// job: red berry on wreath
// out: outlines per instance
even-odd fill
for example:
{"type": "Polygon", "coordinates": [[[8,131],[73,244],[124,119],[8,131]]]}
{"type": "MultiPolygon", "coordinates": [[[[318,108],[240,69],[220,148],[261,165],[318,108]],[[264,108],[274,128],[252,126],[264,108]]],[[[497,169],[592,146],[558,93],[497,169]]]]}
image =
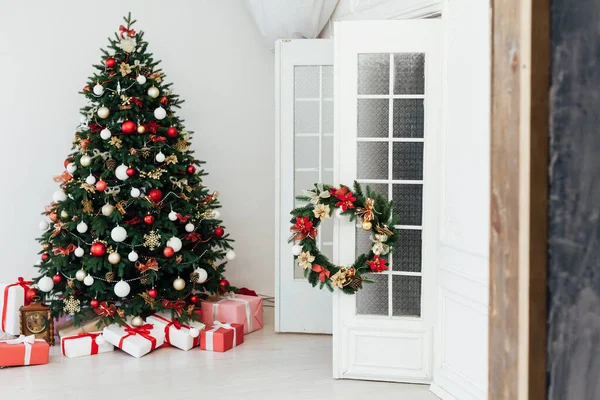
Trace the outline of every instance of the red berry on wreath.
{"type": "Polygon", "coordinates": [[[94,299],[93,298],[90,302],[90,306],[93,308],[97,308],[99,305],[99,304],[98,300],[94,299]]]}
{"type": "Polygon", "coordinates": [[[196,171],[196,167],[192,165],[189,165],[186,170],[189,175],[193,175],[196,171]]]}
{"type": "Polygon", "coordinates": [[[113,68],[116,64],[116,60],[114,58],[110,57],[105,60],[105,66],[108,68],[113,68]]]}
{"type": "Polygon", "coordinates": [[[54,283],[57,284],[61,282],[62,280],[62,276],[58,273],[54,275],[53,278],[52,277],[54,283]]]}
{"type": "Polygon", "coordinates": [[[148,197],[154,202],[159,202],[162,198],[163,194],[161,190],[159,189],[151,189],[148,193],[148,197]]]}
{"type": "Polygon", "coordinates": [[[107,187],[107,183],[103,180],[99,180],[96,184],[96,189],[101,192],[103,192],[107,187]]]}
{"type": "Polygon", "coordinates": [[[144,218],[144,222],[149,225],[153,223],[154,223],[155,219],[154,216],[150,215],[146,215],[144,218]]]}
{"type": "Polygon", "coordinates": [[[130,167],[131,168],[127,168],[126,173],[127,176],[131,177],[135,175],[136,174],[136,170],[135,169],[130,167]]]}
{"type": "Polygon", "coordinates": [[[178,132],[176,128],[174,127],[169,127],[167,130],[167,136],[173,138],[177,136],[178,132]]]}
{"type": "Polygon", "coordinates": [[[50,257],[48,253],[43,253],[41,256],[41,260],[44,262],[48,261],[50,257]]]}
{"type": "Polygon", "coordinates": [[[31,288],[27,290],[25,294],[25,298],[26,302],[31,303],[34,299],[35,297],[39,297],[39,292],[38,290],[34,288],[31,288]]]}
{"type": "Polygon", "coordinates": [[[224,229],[221,227],[217,227],[216,229],[215,227],[214,234],[215,236],[220,238],[221,237],[224,235],[224,229]]]}
{"type": "Polygon", "coordinates": [[[198,296],[196,295],[192,295],[190,298],[190,303],[195,304],[197,304],[199,300],[198,296]]]}
{"type": "Polygon", "coordinates": [[[126,120],[128,121],[124,121],[121,125],[121,131],[126,134],[130,134],[131,133],[136,132],[137,128],[136,124],[132,121],[130,120],[126,120]]]}
{"type": "Polygon", "coordinates": [[[158,293],[158,291],[157,290],[153,288],[153,289],[148,290],[148,296],[153,299],[157,297],[158,293]]]}
{"type": "Polygon", "coordinates": [[[106,248],[104,244],[100,242],[97,242],[91,245],[90,251],[91,255],[95,256],[96,257],[101,257],[105,254],[106,250],[106,248]]]}
{"type": "Polygon", "coordinates": [[[163,251],[163,255],[168,258],[172,257],[173,256],[175,252],[173,248],[169,246],[166,246],[163,251]]]}

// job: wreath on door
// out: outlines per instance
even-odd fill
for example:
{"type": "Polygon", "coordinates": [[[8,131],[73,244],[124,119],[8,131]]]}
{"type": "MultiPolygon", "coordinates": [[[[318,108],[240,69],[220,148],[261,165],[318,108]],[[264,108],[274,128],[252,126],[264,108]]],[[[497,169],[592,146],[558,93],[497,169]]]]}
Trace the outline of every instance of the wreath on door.
{"type": "Polygon", "coordinates": [[[388,269],[388,259],[395,246],[398,236],[394,227],[398,220],[392,216],[393,202],[376,193],[366,186],[366,196],[358,183],[354,182],[353,192],[346,186],[342,185],[338,188],[323,184],[315,184],[313,190],[305,190],[301,196],[295,198],[308,204],[290,211],[293,216],[289,242],[295,242],[292,252],[298,265],[304,270],[304,275],[313,287],[319,284],[321,290],[324,286],[333,291],[335,286],[348,294],[353,294],[362,288],[363,282],[371,282],[365,275],[384,271],[388,269]],[[320,224],[331,217],[335,209],[338,217],[347,217],[352,221],[360,221],[362,229],[371,232],[372,245],[368,253],[360,254],[351,266],[337,266],[319,251],[316,240],[320,224]]]}

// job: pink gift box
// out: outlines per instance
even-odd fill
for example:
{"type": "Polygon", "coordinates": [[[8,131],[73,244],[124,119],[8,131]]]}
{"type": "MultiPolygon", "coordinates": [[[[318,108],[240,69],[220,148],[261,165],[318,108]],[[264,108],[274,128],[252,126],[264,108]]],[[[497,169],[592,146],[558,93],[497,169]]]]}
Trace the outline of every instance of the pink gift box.
{"type": "Polygon", "coordinates": [[[244,334],[246,334],[263,328],[263,320],[262,297],[235,294],[231,294],[217,301],[206,301],[202,302],[202,312],[203,322],[207,325],[212,325],[216,321],[227,321],[233,323],[244,324],[244,334]]]}

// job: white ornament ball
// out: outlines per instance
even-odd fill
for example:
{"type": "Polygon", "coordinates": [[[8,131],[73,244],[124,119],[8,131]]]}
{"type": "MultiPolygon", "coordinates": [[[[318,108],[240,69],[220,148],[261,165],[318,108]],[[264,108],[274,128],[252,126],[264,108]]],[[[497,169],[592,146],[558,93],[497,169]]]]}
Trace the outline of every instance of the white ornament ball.
{"type": "Polygon", "coordinates": [[[83,269],[81,269],[77,271],[75,276],[78,281],[82,281],[86,278],[87,274],[83,269]]]}
{"type": "Polygon", "coordinates": [[[138,253],[132,250],[128,255],[128,260],[132,262],[134,262],[138,260],[138,253]]]}
{"type": "Polygon", "coordinates": [[[302,247],[299,245],[293,245],[292,248],[292,253],[294,256],[298,256],[301,252],[302,251],[302,247]]]}
{"type": "Polygon", "coordinates": [[[160,153],[156,154],[155,159],[157,162],[161,163],[165,161],[165,156],[162,152],[158,152],[160,153]]]}
{"type": "Polygon", "coordinates": [[[108,204],[103,205],[101,209],[102,214],[105,216],[109,216],[113,213],[114,209],[114,206],[111,204],[106,203],[108,204]]]}
{"type": "Polygon", "coordinates": [[[152,98],[157,98],[159,95],[160,94],[159,89],[153,86],[149,88],[147,92],[148,96],[149,96],[152,98]]]}
{"type": "Polygon", "coordinates": [[[192,232],[196,229],[195,228],[194,224],[190,223],[187,223],[185,226],[185,230],[188,232],[192,232]]]}
{"type": "Polygon", "coordinates": [[[83,233],[87,232],[88,228],[88,226],[85,222],[81,221],[76,227],[76,228],[79,233],[83,233]]]}
{"type": "Polygon", "coordinates": [[[126,282],[122,280],[115,284],[114,291],[115,295],[119,297],[126,297],[130,292],[130,285],[126,282]]]}
{"type": "Polygon", "coordinates": [[[109,263],[113,265],[118,264],[121,260],[120,254],[116,252],[115,252],[108,254],[108,259],[109,263]]]}
{"type": "Polygon", "coordinates": [[[173,237],[168,240],[166,245],[170,247],[172,247],[175,252],[179,252],[181,250],[182,246],[182,242],[179,238],[175,237],[173,237]]]}
{"type": "Polygon", "coordinates": [[[103,86],[98,83],[94,86],[93,90],[94,94],[98,96],[100,96],[104,93],[104,89],[103,86]]]}
{"type": "Polygon", "coordinates": [[[168,215],[169,220],[174,221],[175,221],[179,218],[177,218],[177,213],[175,211],[171,211],[168,215]]]}
{"type": "Polygon", "coordinates": [[[233,250],[229,250],[228,252],[227,250],[226,256],[227,260],[234,260],[236,258],[236,254],[233,250]]]}
{"type": "Polygon", "coordinates": [[[129,177],[126,172],[128,168],[129,167],[121,163],[115,170],[115,176],[120,180],[124,181],[128,179],[129,177]]]}
{"type": "Polygon", "coordinates": [[[131,197],[138,198],[141,194],[140,190],[137,188],[132,188],[130,192],[131,197]]]}
{"type": "Polygon", "coordinates": [[[221,215],[219,211],[217,210],[213,210],[213,219],[219,219],[221,215]]]}
{"type": "Polygon", "coordinates": [[[100,133],[100,137],[104,140],[109,140],[107,139],[111,138],[112,134],[110,130],[106,128],[103,128],[100,133]]]}
{"type": "Polygon", "coordinates": [[[177,290],[179,291],[184,289],[186,284],[185,285],[185,281],[181,278],[178,277],[178,278],[173,281],[173,287],[177,290]]]}
{"type": "Polygon", "coordinates": [[[158,108],[154,110],[154,115],[156,119],[161,120],[165,118],[167,114],[165,109],[161,107],[158,108]]]}
{"type": "Polygon", "coordinates": [[[76,257],[83,257],[84,253],[84,249],[78,246],[75,250],[74,253],[76,257]]]}
{"type": "Polygon", "coordinates": [[[92,161],[91,157],[87,155],[83,155],[80,159],[80,164],[84,167],[88,167],[90,164],[91,166],[91,161],[92,161]]]}
{"type": "Polygon", "coordinates": [[[140,326],[144,325],[144,320],[139,316],[135,316],[137,317],[132,318],[131,322],[132,326],[137,327],[142,327],[140,326]]]}
{"type": "Polygon", "coordinates": [[[72,174],[77,170],[77,166],[73,163],[69,163],[66,168],[67,172],[70,172],[68,173],[72,174]]]}
{"type": "Polygon", "coordinates": [[[94,185],[96,183],[96,179],[91,173],[86,179],[86,183],[92,185],[94,185]]]}
{"type": "Polygon", "coordinates": [[[52,197],[54,202],[61,202],[67,199],[67,196],[64,191],[60,190],[54,192],[52,197]]]}
{"type": "Polygon", "coordinates": [[[200,332],[198,329],[194,328],[190,328],[189,333],[189,335],[193,338],[195,338],[199,336],[200,332]]]}
{"type": "Polygon", "coordinates": [[[108,118],[110,114],[110,110],[106,107],[103,106],[98,109],[97,112],[98,117],[99,117],[103,119],[108,118]]]}
{"type": "Polygon", "coordinates": [[[208,274],[206,270],[202,268],[199,268],[194,271],[194,272],[198,274],[198,279],[197,283],[202,283],[206,282],[208,278],[208,274]]]}
{"type": "Polygon", "coordinates": [[[60,215],[62,219],[63,218],[67,218],[69,215],[67,211],[66,210],[62,210],[60,215]]]}
{"type": "Polygon", "coordinates": [[[111,230],[111,238],[116,242],[123,242],[127,237],[127,232],[123,227],[117,226],[111,230]]]}
{"type": "Polygon", "coordinates": [[[49,292],[53,289],[54,285],[52,278],[45,276],[38,281],[38,288],[43,292],[49,292]]]}
{"type": "Polygon", "coordinates": [[[39,224],[39,229],[43,231],[47,231],[45,230],[49,229],[49,222],[45,221],[47,220],[41,220],[39,224]]]}
{"type": "Polygon", "coordinates": [[[138,75],[136,79],[137,82],[141,85],[145,84],[147,80],[145,76],[143,75],[138,75]]]}
{"type": "Polygon", "coordinates": [[[86,286],[90,286],[94,283],[94,279],[91,275],[87,275],[84,279],[83,282],[86,286]]]}
{"type": "Polygon", "coordinates": [[[97,345],[102,345],[106,343],[106,341],[103,335],[100,335],[95,338],[95,340],[97,345]]]}

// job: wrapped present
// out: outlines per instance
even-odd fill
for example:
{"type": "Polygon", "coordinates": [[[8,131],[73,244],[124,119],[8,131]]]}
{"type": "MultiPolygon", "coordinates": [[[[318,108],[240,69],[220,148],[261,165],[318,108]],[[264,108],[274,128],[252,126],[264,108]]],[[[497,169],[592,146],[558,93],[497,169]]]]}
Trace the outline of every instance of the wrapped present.
{"type": "Polygon", "coordinates": [[[19,309],[26,304],[25,295],[32,281],[25,281],[21,276],[16,283],[8,284],[0,284],[0,332],[4,332],[13,335],[20,335],[20,314],[19,309]]]}
{"type": "Polygon", "coordinates": [[[247,334],[263,327],[263,320],[262,297],[235,294],[231,293],[221,299],[214,301],[206,301],[202,302],[202,308],[203,322],[208,325],[212,325],[214,321],[228,321],[244,325],[244,333],[247,334]]]}
{"type": "Polygon", "coordinates": [[[106,325],[102,321],[101,317],[95,317],[91,319],[84,322],[79,326],[75,326],[74,322],[71,318],[62,323],[56,329],[59,337],[73,336],[82,333],[88,333],[101,331],[106,325]]]}
{"type": "Polygon", "coordinates": [[[26,336],[22,335],[17,338],[9,340],[0,340],[0,367],[36,365],[48,363],[50,346],[44,339],[36,339],[34,335],[26,336]]]}
{"type": "Polygon", "coordinates": [[[206,330],[201,331],[200,336],[200,348],[203,350],[218,352],[225,352],[243,343],[244,339],[244,327],[242,324],[232,323],[222,323],[216,320],[213,325],[209,326],[206,330]]]}
{"type": "Polygon", "coordinates": [[[170,312],[160,312],[147,317],[146,322],[162,328],[165,335],[165,344],[171,345],[185,351],[189,350],[199,345],[200,341],[200,331],[204,329],[205,325],[201,322],[191,321],[188,325],[180,323],[177,319],[173,319],[170,312]]]}
{"type": "Polygon", "coordinates": [[[61,336],[61,349],[63,355],[69,358],[74,358],[98,354],[101,353],[110,352],[114,350],[114,346],[106,341],[103,337],[97,340],[97,338],[103,336],[101,331],[86,333],[84,332],[69,336],[61,336]]]}
{"type": "Polygon", "coordinates": [[[157,326],[146,323],[139,327],[134,327],[130,326],[130,320],[126,325],[112,324],[104,328],[103,333],[104,339],[110,343],[131,355],[138,358],[143,356],[163,345],[165,336],[164,330],[157,326]]]}

